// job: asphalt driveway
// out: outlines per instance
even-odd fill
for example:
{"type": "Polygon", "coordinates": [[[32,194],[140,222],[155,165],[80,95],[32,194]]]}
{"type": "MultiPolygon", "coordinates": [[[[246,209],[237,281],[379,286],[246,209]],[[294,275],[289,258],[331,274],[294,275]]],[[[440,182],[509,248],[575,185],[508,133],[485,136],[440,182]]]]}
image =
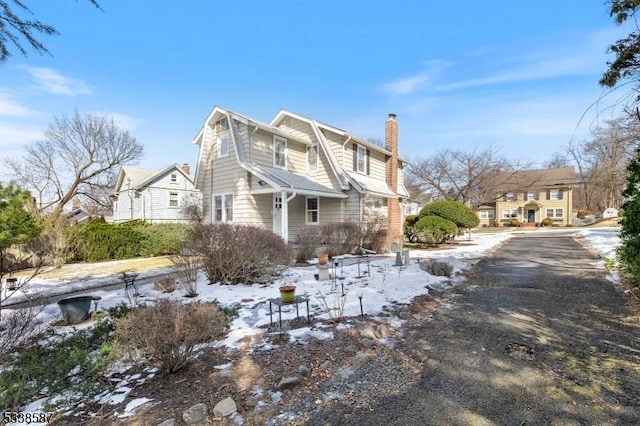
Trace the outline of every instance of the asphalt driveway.
{"type": "Polygon", "coordinates": [[[606,272],[593,266],[598,257],[567,234],[534,232],[516,236],[499,248],[494,255],[479,262],[472,270],[468,280],[446,296],[433,317],[410,329],[395,344],[396,358],[407,357],[418,361],[421,368],[415,380],[401,383],[379,379],[398,373],[399,362],[362,363],[349,375],[358,403],[336,402],[313,413],[306,424],[315,425],[591,425],[599,424],[628,425],[640,424],[640,323],[626,307],[623,294],[604,277],[606,272]],[[380,380],[376,388],[357,384],[380,380]]]}

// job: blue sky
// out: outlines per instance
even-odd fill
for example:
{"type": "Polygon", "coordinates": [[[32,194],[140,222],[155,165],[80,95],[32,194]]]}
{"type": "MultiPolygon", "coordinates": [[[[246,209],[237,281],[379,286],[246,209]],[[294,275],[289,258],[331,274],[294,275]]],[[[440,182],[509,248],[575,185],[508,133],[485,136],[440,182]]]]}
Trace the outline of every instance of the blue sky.
{"type": "Polygon", "coordinates": [[[539,165],[573,139],[585,139],[597,121],[612,117],[608,107],[624,93],[615,93],[598,102],[604,91],[596,83],[607,65],[606,47],[626,33],[613,24],[603,0],[540,0],[533,2],[460,0],[456,2],[428,1],[239,1],[188,0],[181,2],[138,0],[101,0],[104,11],[96,10],[87,0],[27,1],[38,19],[55,26],[61,35],[42,38],[52,55],[40,55],[32,51],[25,57],[16,52],[0,69],[0,158],[21,155],[21,146],[41,137],[54,116],[70,115],[74,112],[109,114],[146,146],[147,154],[139,166],[153,169],[184,162],[195,165],[198,151],[191,142],[215,104],[268,123],[281,108],[339,127],[363,138],[383,139],[386,114],[397,113],[400,131],[400,154],[409,160],[426,157],[446,148],[469,150],[490,142],[508,158],[529,160],[539,165]]]}

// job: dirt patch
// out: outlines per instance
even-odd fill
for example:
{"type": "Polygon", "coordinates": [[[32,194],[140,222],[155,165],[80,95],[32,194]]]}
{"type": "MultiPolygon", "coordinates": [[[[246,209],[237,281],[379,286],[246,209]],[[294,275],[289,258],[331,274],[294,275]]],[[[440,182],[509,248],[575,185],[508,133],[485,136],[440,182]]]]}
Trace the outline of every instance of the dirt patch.
{"type": "MultiPolygon", "coordinates": [[[[196,403],[203,402],[211,409],[222,399],[230,397],[237,403],[238,411],[249,425],[265,424],[285,409],[292,399],[322,400],[322,392],[318,390],[338,372],[363,362],[376,354],[376,350],[364,348],[357,343],[360,338],[358,331],[372,324],[380,324],[380,319],[362,317],[346,319],[340,324],[323,323],[322,332],[333,332],[334,338],[325,340],[310,339],[307,343],[290,343],[288,335],[275,328],[265,329],[264,335],[245,339],[240,349],[231,351],[221,348],[206,348],[192,361],[187,369],[170,375],[157,372],[154,377],[135,387],[125,402],[112,406],[86,405],[82,410],[100,413],[96,417],[83,414],[55,418],[52,425],[109,425],[122,422],[135,425],[156,425],[167,419],[173,418],[181,425],[183,411],[196,403]],[[136,397],[144,397],[152,399],[151,403],[137,409],[135,417],[124,420],[117,420],[118,413],[122,413],[127,402],[136,397]],[[281,400],[275,402],[270,395],[283,377],[298,377],[301,382],[299,386],[283,391],[281,400]],[[300,366],[308,368],[308,375],[300,375],[300,366]]],[[[432,296],[426,295],[415,299],[413,303],[395,312],[407,318],[406,326],[420,322],[436,309],[438,302],[432,296]]],[[[286,324],[287,329],[294,329],[308,325],[304,319],[299,318],[286,324]]],[[[126,371],[126,375],[145,374],[146,366],[141,366],[134,370],[126,371]]],[[[210,420],[221,425],[234,424],[230,419],[213,419],[210,415],[210,420]]]]}

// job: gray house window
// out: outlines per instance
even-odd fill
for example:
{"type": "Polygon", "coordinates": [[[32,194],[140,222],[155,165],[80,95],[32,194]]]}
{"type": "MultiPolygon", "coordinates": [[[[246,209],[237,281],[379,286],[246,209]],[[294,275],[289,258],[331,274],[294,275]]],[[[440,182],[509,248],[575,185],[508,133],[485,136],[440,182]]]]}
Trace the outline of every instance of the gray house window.
{"type": "Polygon", "coordinates": [[[173,208],[177,208],[178,206],[178,193],[176,192],[170,192],[169,195],[169,207],[173,208]]]}

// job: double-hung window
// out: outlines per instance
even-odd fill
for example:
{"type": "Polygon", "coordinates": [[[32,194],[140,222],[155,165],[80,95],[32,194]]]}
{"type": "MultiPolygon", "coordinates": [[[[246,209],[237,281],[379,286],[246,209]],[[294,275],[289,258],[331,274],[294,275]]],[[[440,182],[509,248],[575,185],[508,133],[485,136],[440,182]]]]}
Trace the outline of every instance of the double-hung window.
{"type": "Polygon", "coordinates": [[[217,143],[217,156],[218,158],[223,157],[225,157],[229,155],[229,137],[227,136],[223,136],[218,138],[217,143]]]}
{"type": "Polygon", "coordinates": [[[546,211],[546,216],[550,218],[562,219],[564,216],[563,212],[564,213],[562,208],[548,208],[546,211]]]}
{"type": "Polygon", "coordinates": [[[529,201],[538,200],[539,198],[539,193],[535,191],[530,191],[526,193],[526,200],[529,201]]]}
{"type": "Polygon", "coordinates": [[[547,200],[562,200],[563,198],[563,190],[559,189],[553,189],[547,191],[547,200]]]}
{"type": "Polygon", "coordinates": [[[286,168],[286,140],[281,138],[275,137],[274,135],[273,144],[274,166],[286,168]]]}
{"type": "Polygon", "coordinates": [[[306,197],[306,224],[319,224],[319,199],[316,197],[306,197]]]}
{"type": "Polygon", "coordinates": [[[229,222],[233,221],[233,194],[222,194],[218,195],[213,195],[213,222],[229,222]]]}
{"type": "Polygon", "coordinates": [[[174,173],[170,175],[170,182],[174,184],[177,183],[177,174],[174,173]]]}
{"type": "Polygon", "coordinates": [[[178,201],[178,193],[176,192],[169,192],[169,207],[173,208],[177,208],[179,204],[178,201]]]}
{"type": "Polygon", "coordinates": [[[362,146],[358,145],[357,150],[357,171],[361,173],[366,173],[366,149],[362,146]]]}
{"type": "Polygon", "coordinates": [[[369,174],[370,160],[370,152],[365,146],[357,144],[353,144],[353,171],[365,174],[369,174]]]}

